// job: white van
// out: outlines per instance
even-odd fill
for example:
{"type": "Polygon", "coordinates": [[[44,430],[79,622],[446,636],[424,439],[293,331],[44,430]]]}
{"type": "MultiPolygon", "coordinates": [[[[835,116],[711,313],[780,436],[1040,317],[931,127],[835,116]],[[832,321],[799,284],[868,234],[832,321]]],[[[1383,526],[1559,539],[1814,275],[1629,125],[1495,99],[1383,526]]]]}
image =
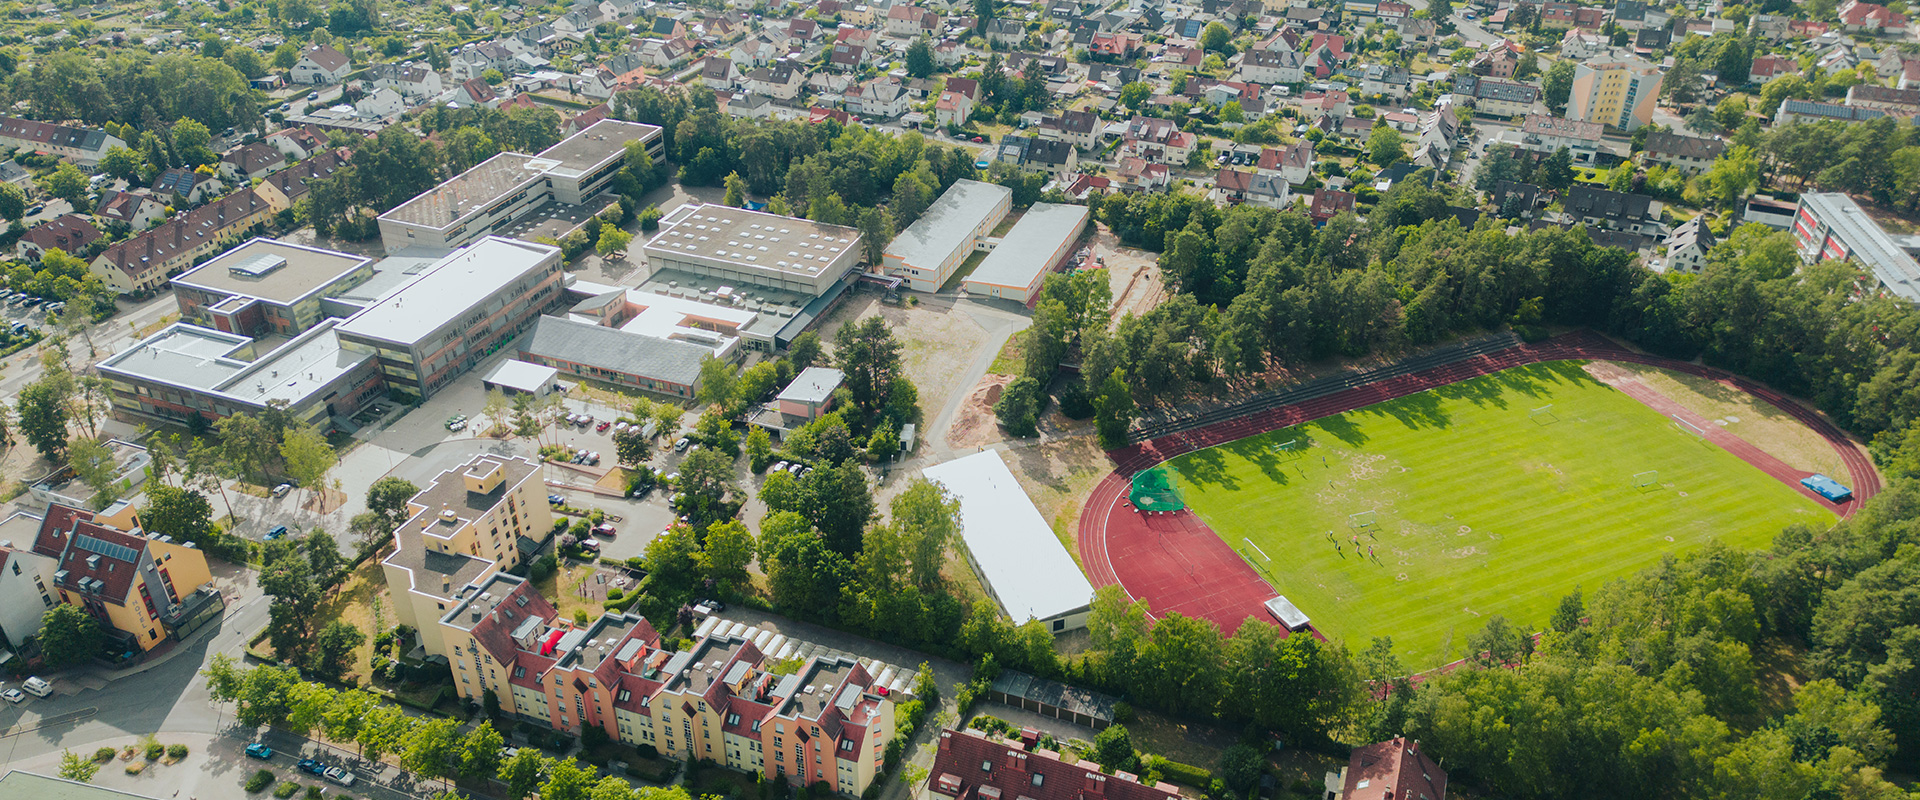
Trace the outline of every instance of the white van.
{"type": "Polygon", "coordinates": [[[46,698],[52,695],[52,687],[49,683],[37,677],[28,677],[22,685],[22,689],[38,697],[46,698]]]}

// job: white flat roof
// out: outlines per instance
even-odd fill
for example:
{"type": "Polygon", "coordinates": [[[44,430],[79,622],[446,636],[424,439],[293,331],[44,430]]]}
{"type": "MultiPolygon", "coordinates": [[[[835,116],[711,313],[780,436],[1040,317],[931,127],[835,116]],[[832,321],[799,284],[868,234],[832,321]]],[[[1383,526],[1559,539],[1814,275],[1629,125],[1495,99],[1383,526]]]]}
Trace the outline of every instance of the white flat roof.
{"type": "Polygon", "coordinates": [[[1013,288],[1025,288],[1033,286],[1041,273],[1050,267],[1053,254],[1065,243],[1069,243],[1083,231],[1089,212],[1087,206],[1035,203],[967,279],[967,283],[976,283],[1013,288]]]}
{"type": "Polygon", "coordinates": [[[1089,606],[1094,589],[1012,474],[998,451],[989,450],[923,469],[923,476],[944,486],[961,503],[961,533],[991,592],[995,594],[1016,624],[1032,619],[1049,619],[1089,606]]]}
{"type": "Polygon", "coordinates": [[[406,285],[345,320],[337,329],[342,333],[410,345],[473,310],[476,305],[507,284],[523,276],[560,250],[552,246],[492,236],[488,236],[445,256],[406,285]]]}
{"type": "Polygon", "coordinates": [[[505,387],[529,393],[537,393],[543,388],[552,384],[555,380],[558,370],[554,368],[508,358],[484,378],[484,383],[505,387]]]}
{"type": "Polygon", "coordinates": [[[647,292],[636,289],[627,289],[627,301],[642,308],[635,316],[619,328],[624,331],[662,339],[683,341],[713,349],[718,356],[726,352],[737,338],[724,333],[719,329],[730,328],[737,331],[750,325],[758,315],[754,311],[647,292]]]}
{"type": "Polygon", "coordinates": [[[904,263],[923,267],[936,266],[956,250],[971,243],[974,231],[998,203],[1012,195],[1011,188],[967,179],[956,182],[917,220],[887,245],[885,255],[901,259],[904,263]]]}

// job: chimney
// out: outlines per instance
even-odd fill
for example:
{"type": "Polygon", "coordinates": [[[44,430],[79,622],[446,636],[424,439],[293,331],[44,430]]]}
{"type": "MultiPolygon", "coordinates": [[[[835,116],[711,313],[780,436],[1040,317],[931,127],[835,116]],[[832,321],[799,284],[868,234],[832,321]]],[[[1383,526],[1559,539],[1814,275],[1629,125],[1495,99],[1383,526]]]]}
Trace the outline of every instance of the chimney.
{"type": "Polygon", "coordinates": [[[451,592],[451,584],[450,577],[443,575],[442,582],[442,586],[443,592],[451,592]]]}
{"type": "Polygon", "coordinates": [[[1106,776],[1096,772],[1089,772],[1085,774],[1086,779],[1086,783],[1084,791],[1086,794],[1098,797],[1104,795],[1104,784],[1106,780],[1106,776]]]}
{"type": "Polygon", "coordinates": [[[1007,769],[1021,773],[1026,773],[1026,753],[1019,750],[1014,750],[1010,749],[1005,752],[1005,765],[1007,769]]]}

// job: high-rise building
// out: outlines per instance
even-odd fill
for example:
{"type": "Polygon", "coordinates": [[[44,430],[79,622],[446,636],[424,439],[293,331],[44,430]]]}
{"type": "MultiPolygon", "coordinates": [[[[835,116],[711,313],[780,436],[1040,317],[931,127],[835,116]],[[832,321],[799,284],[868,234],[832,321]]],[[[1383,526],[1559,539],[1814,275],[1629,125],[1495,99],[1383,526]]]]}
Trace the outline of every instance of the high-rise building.
{"type": "Polygon", "coordinates": [[[1659,92],[1662,75],[1654,65],[1635,59],[1587,62],[1577,65],[1565,113],[1567,118],[1602,124],[1609,127],[1630,131],[1650,123],[1659,92]]]}

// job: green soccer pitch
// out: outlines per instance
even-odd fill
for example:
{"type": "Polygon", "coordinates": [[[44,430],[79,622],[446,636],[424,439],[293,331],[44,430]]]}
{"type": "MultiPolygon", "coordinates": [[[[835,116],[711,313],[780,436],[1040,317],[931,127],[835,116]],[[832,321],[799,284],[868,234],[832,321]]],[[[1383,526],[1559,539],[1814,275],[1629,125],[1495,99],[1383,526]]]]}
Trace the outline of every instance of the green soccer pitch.
{"type": "Polygon", "coordinates": [[[1312,619],[1316,629],[1358,651],[1378,636],[1391,636],[1404,663],[1412,669],[1430,668],[1464,656],[1467,640],[1495,613],[1526,629],[1542,629],[1560,598],[1578,586],[1590,593],[1609,580],[1658,563],[1664,553],[1692,550],[1715,538],[1744,549],[1765,546],[1783,527],[1799,521],[1828,526],[1836,517],[1813,501],[1585,372],[1579,362],[1551,362],[1506,371],[1181,456],[1170,462],[1187,505],[1233,548],[1264,569],[1264,578],[1312,619]]]}

